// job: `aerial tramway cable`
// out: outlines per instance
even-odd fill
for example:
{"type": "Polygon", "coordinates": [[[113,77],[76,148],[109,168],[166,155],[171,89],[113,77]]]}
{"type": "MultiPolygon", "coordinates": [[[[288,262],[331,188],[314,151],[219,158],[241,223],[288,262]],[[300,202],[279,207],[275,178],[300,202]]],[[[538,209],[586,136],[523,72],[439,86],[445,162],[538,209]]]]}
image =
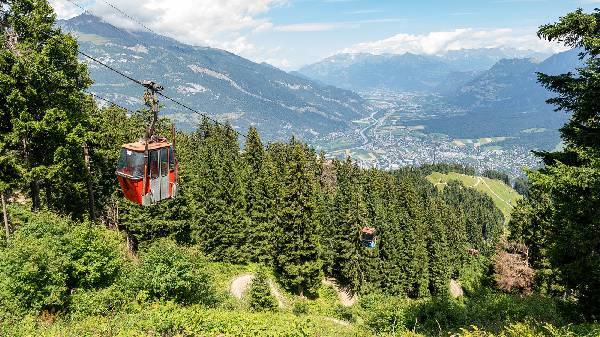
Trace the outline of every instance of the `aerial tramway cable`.
{"type": "MultiPolygon", "coordinates": [[[[224,125],[214,118],[191,107],[161,92],[157,92],[157,94],[175,104],[199,115],[218,125],[224,125]]],[[[126,78],[139,85],[144,86],[143,81],[140,81],[116,69],[85,53],[79,52],[85,57],[126,78]]],[[[158,37],[164,37],[148,27],[135,18],[111,3],[107,1],[102,1],[128,19],[134,22],[158,37]]],[[[123,34],[127,34],[132,37],[144,47],[150,49],[146,45],[133,34],[117,27],[109,24],[112,27],[123,34]]],[[[88,14],[99,18],[104,21],[106,21],[98,15],[87,9],[73,0],[67,0],[88,14]]],[[[234,133],[247,139],[247,135],[239,131],[232,129],[234,133]]]]}

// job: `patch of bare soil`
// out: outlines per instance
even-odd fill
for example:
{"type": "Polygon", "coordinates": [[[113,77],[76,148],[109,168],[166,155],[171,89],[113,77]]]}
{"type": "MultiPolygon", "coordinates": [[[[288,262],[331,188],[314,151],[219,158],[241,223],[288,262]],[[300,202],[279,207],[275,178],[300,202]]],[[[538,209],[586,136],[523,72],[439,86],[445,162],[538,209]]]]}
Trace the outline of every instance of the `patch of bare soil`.
{"type": "Polygon", "coordinates": [[[357,296],[354,294],[350,294],[352,293],[347,290],[342,288],[338,285],[336,280],[332,278],[326,278],[323,280],[323,284],[324,284],[331,287],[335,290],[342,305],[348,307],[354,305],[357,301],[357,296]]]}

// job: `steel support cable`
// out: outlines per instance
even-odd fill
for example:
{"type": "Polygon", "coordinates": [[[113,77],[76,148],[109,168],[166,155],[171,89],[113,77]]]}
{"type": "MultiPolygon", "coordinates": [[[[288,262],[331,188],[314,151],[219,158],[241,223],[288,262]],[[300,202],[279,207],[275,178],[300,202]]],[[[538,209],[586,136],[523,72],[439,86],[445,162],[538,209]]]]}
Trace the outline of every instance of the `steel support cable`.
{"type": "MultiPolygon", "coordinates": [[[[97,63],[121,76],[145,88],[145,86],[141,81],[136,79],[113,67],[82,51],[77,48],[76,52],[92,61],[97,63]]],[[[225,125],[210,116],[192,108],[170,97],[158,92],[160,96],[182,107],[183,107],[208,119],[219,125],[225,125]]],[[[246,135],[236,130],[232,129],[232,131],[241,136],[247,139],[246,135]]],[[[55,37],[45,32],[41,32],[49,38],[55,37]]],[[[20,20],[20,18],[13,16],[12,18],[20,20]]],[[[0,11],[3,14],[8,14],[8,12],[0,11]]],[[[97,95],[94,97],[98,97],[97,95]]]]}
{"type": "Polygon", "coordinates": [[[88,90],[84,90],[85,93],[99,100],[103,101],[107,103],[115,106],[130,113],[130,114],[134,114],[135,112],[112,101],[96,94],[88,90]]]}

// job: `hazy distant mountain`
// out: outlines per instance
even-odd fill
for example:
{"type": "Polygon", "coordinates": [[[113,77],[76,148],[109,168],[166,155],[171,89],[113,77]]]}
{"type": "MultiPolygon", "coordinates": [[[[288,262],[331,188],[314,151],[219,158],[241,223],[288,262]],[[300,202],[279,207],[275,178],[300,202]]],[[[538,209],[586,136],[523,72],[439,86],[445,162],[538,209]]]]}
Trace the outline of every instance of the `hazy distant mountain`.
{"type": "Polygon", "coordinates": [[[447,101],[462,108],[465,114],[458,117],[437,119],[426,122],[430,131],[442,133],[459,138],[474,138],[495,136],[514,137],[521,143],[536,148],[552,149],[559,142],[558,129],[567,121],[568,115],[563,112],[555,112],[553,106],[547,104],[546,100],[554,95],[537,82],[537,72],[549,74],[560,74],[575,70],[582,65],[577,49],[554,55],[540,63],[530,59],[521,59],[501,60],[488,70],[480,74],[470,81],[464,84],[448,97],[447,101]]]}
{"type": "Polygon", "coordinates": [[[528,58],[541,61],[552,55],[548,53],[542,53],[529,50],[518,50],[518,49],[502,47],[503,48],[490,48],[468,49],[450,51],[440,57],[451,64],[456,69],[464,72],[481,71],[487,70],[499,61],[503,59],[528,58]]]}
{"type": "Polygon", "coordinates": [[[338,54],[313,64],[301,68],[298,72],[309,78],[340,87],[359,91],[377,89],[381,89],[401,91],[440,91],[444,92],[453,89],[448,86],[456,83],[453,79],[454,74],[462,80],[458,84],[471,80],[480,72],[488,69],[501,59],[528,56],[542,59],[548,56],[544,54],[507,48],[496,48],[494,49],[471,49],[451,51],[439,56],[419,55],[408,53],[399,55],[395,54],[374,55],[365,53],[355,54],[338,54]]]}
{"type": "MultiPolygon", "coordinates": [[[[292,75],[266,64],[258,64],[225,51],[213,48],[189,46],[168,38],[144,32],[123,32],[93,16],[81,15],[72,19],[59,22],[60,27],[77,35],[82,50],[138,79],[152,79],[165,87],[165,93],[198,110],[223,119],[230,119],[234,125],[244,127],[250,124],[256,124],[262,133],[272,138],[284,138],[294,133],[303,137],[348,128],[351,120],[363,117],[371,109],[361,97],[352,92],[320,84],[302,77],[292,75]]],[[[141,107],[142,88],[94,63],[88,63],[91,75],[95,82],[91,90],[132,109],[141,107]]],[[[170,114],[182,127],[193,128],[198,120],[199,116],[165,101],[164,114],[170,114]]]]}
{"type": "Polygon", "coordinates": [[[550,93],[537,82],[537,72],[549,74],[560,74],[572,71],[583,64],[579,59],[577,50],[572,50],[553,55],[540,63],[532,59],[517,59],[501,60],[488,70],[480,74],[457,90],[451,100],[457,104],[465,107],[481,109],[485,108],[497,110],[526,110],[532,108],[547,107],[545,101],[550,97],[550,93]]]}

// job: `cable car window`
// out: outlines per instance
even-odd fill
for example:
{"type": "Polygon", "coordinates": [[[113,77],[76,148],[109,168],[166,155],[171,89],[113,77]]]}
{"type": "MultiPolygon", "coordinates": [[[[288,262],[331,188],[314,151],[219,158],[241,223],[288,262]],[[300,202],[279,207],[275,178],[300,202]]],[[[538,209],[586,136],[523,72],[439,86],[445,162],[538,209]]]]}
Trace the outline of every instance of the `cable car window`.
{"type": "Polygon", "coordinates": [[[169,168],[170,170],[174,170],[175,168],[175,156],[173,146],[170,146],[169,149],[169,168]]]}
{"type": "Polygon", "coordinates": [[[144,154],[127,149],[121,148],[120,156],[117,167],[117,173],[130,177],[135,178],[143,178],[144,172],[144,154]]]}
{"type": "Polygon", "coordinates": [[[151,179],[155,179],[159,177],[159,165],[158,154],[158,150],[151,150],[153,151],[149,151],[150,171],[150,177],[151,179]]]}
{"type": "Polygon", "coordinates": [[[168,148],[163,148],[161,149],[160,150],[160,158],[161,172],[161,176],[167,176],[169,172],[168,152],[168,148]]]}

